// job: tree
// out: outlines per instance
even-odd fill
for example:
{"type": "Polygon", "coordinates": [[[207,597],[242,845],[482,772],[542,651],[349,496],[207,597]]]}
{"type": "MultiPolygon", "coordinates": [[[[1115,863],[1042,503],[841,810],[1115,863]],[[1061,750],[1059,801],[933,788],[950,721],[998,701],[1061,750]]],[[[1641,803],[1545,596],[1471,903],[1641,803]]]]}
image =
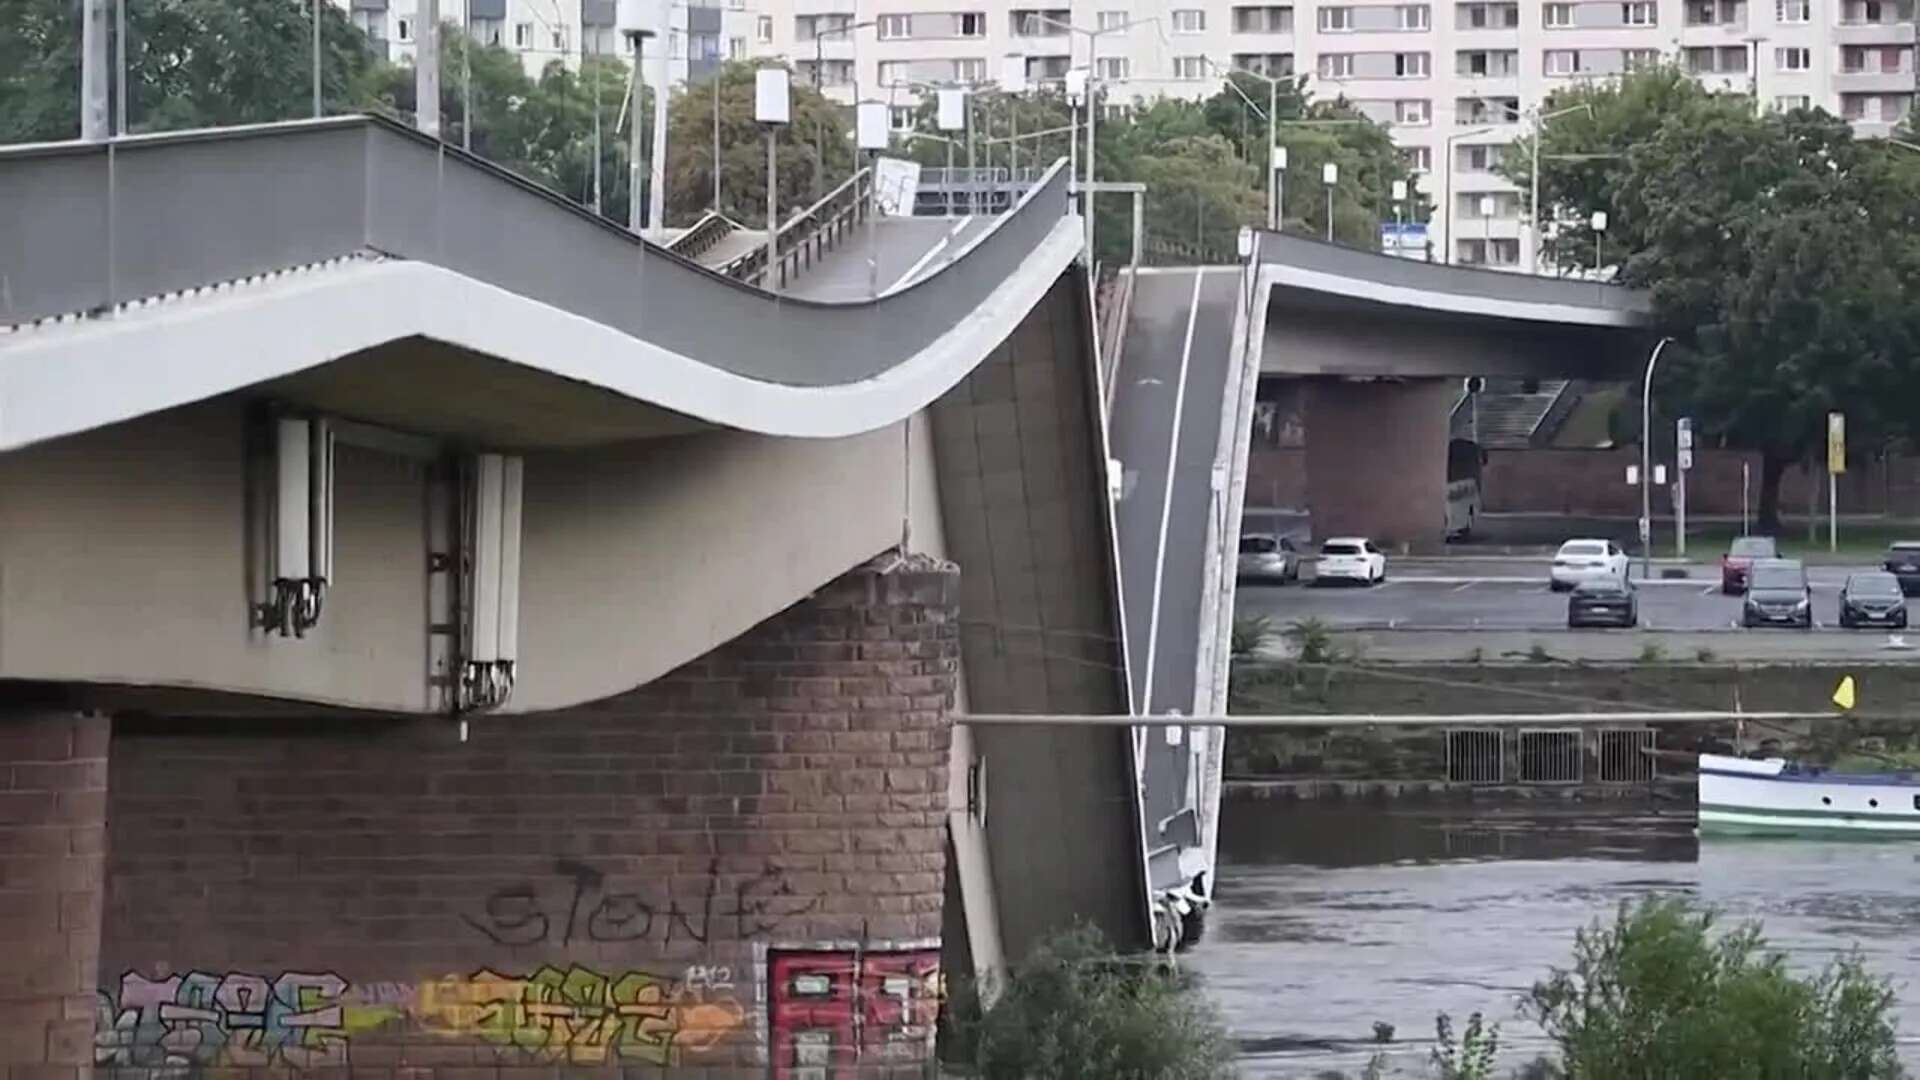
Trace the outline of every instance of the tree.
{"type": "MultiPolygon", "coordinates": [[[[292,0],[152,0],[127,6],[128,131],[147,132],[293,119],[311,116],[312,6],[292,0]]],[[[74,0],[0,0],[0,90],[0,143],[71,139],[79,136],[80,13],[74,0]]],[[[359,80],[378,62],[367,40],[339,8],[322,4],[322,102],[328,112],[351,111],[359,80]]]]}
{"type": "MultiPolygon", "coordinates": [[[[719,92],[720,144],[720,212],[735,221],[758,226],[765,221],[767,181],[765,131],[754,119],[755,70],[762,65],[729,61],[706,79],[676,90],[669,104],[667,175],[667,216],[670,223],[690,224],[713,206],[714,146],[714,90],[719,92]]],[[[776,139],[781,217],[803,209],[853,175],[855,167],[850,125],[841,107],[799,80],[792,82],[791,122],[778,130],[776,139]]]]}
{"type": "MultiPolygon", "coordinates": [[[[1649,289],[1658,318],[1679,341],[1662,363],[1655,387],[1661,404],[1693,416],[1705,440],[1761,452],[1759,519],[1763,530],[1779,529],[1778,485],[1788,464],[1815,458],[1829,409],[1847,412],[1850,438],[1859,446],[1914,432],[1916,320],[1906,301],[1920,281],[1915,242],[1917,169],[1887,148],[1856,142],[1847,123],[1817,110],[1757,113],[1743,96],[1707,94],[1664,69],[1554,98],[1550,110],[1576,99],[1594,111],[1558,119],[1541,136],[1543,151],[1577,156],[1542,160],[1542,188],[1565,210],[1576,203],[1609,211],[1608,245],[1619,281],[1649,289]]],[[[1579,255],[1561,251],[1561,263],[1579,265],[1579,255]]]]}

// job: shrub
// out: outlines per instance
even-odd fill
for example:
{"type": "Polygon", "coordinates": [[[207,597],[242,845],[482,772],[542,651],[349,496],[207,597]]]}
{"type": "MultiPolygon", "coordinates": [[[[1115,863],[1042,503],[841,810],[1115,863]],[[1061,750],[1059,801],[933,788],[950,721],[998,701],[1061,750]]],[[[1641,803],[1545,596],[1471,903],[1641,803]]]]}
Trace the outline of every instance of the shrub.
{"type": "Polygon", "coordinates": [[[1046,940],[1014,970],[1002,994],[960,1035],[981,1078],[992,1080],[1211,1080],[1234,1076],[1234,1048],[1202,990],[1189,979],[1153,961],[1116,954],[1095,929],[1077,928],[1046,940]]]}
{"type": "Polygon", "coordinates": [[[1260,615],[1241,615],[1234,619],[1231,630],[1231,655],[1235,658],[1250,658],[1269,646],[1278,635],[1271,617],[1260,615]]]}
{"type": "Polygon", "coordinates": [[[1784,955],[1768,950],[1756,923],[1716,933],[1716,915],[1671,898],[1652,898],[1621,907],[1611,927],[1597,924],[1577,935],[1572,969],[1558,970],[1533,988],[1525,1007],[1560,1048],[1564,1075],[1582,1080],[1654,1080],[1713,1077],[1717,1080],[1875,1080],[1903,1075],[1896,1056],[1889,985],[1867,974],[1856,956],[1841,958],[1816,977],[1800,978],[1787,971],[1784,955]]]}
{"type": "Polygon", "coordinates": [[[1283,636],[1291,646],[1298,661],[1308,664],[1332,663],[1339,662],[1342,658],[1330,627],[1324,620],[1310,617],[1294,621],[1284,632],[1283,636]]]}

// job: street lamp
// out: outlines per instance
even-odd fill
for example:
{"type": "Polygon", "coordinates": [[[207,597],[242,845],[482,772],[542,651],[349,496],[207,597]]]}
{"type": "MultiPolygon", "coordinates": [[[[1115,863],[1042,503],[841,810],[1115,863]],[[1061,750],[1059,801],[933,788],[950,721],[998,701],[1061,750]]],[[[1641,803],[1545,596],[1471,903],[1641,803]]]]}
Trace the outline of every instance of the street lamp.
{"type": "MultiPolygon", "coordinates": [[[[955,87],[947,87],[937,91],[936,127],[943,132],[960,132],[967,127],[965,90],[955,87]]],[[[947,151],[945,210],[948,217],[953,217],[954,155],[957,139],[950,134],[946,137],[947,151]]]]}
{"type": "MultiPolygon", "coordinates": [[[[629,87],[630,105],[628,112],[629,132],[629,230],[640,234],[642,225],[641,180],[641,125],[639,119],[640,96],[643,86],[642,80],[644,43],[648,38],[656,36],[656,31],[635,28],[624,31],[632,46],[634,58],[629,87]]],[[[598,179],[600,167],[597,141],[598,121],[598,96],[599,68],[595,68],[596,97],[595,198],[595,211],[599,212],[599,196],[598,179]]]]}
{"type": "Polygon", "coordinates": [[[778,67],[759,68],[755,73],[755,121],[765,126],[767,153],[767,193],[765,263],[763,270],[763,287],[770,292],[777,291],[777,280],[774,275],[777,251],[778,218],[777,214],[778,178],[776,143],[778,129],[791,121],[791,91],[788,70],[778,67]]]}
{"type": "MultiPolygon", "coordinates": [[[[1666,346],[1673,341],[1670,337],[1662,337],[1653,348],[1646,366],[1643,384],[1642,423],[1640,435],[1642,454],[1640,481],[1642,492],[1642,503],[1639,530],[1642,549],[1643,579],[1650,579],[1651,523],[1651,495],[1652,477],[1650,461],[1651,419],[1651,383],[1657,362],[1666,346]]],[[[1604,218],[1604,213],[1596,213],[1596,218],[1604,218]]]]}
{"type": "Polygon", "coordinates": [[[1391,197],[1395,210],[1396,223],[1394,241],[1394,252],[1397,257],[1403,248],[1404,242],[1404,212],[1409,193],[1408,183],[1404,180],[1393,180],[1391,187],[1391,197]]]}
{"type": "MultiPolygon", "coordinates": [[[[822,91],[824,58],[823,52],[824,40],[830,36],[847,35],[850,41],[852,33],[856,30],[878,26],[878,20],[865,20],[844,25],[814,31],[815,53],[812,81],[814,90],[818,92],[822,91]]],[[[815,137],[816,168],[814,176],[814,197],[816,201],[824,195],[824,172],[825,168],[824,145],[825,125],[816,125],[815,137]]],[[[857,103],[859,96],[859,87],[856,73],[852,86],[852,95],[857,103]]]]}
{"type": "Polygon", "coordinates": [[[1333,162],[1328,162],[1323,165],[1322,174],[1323,183],[1326,188],[1326,213],[1327,221],[1326,240],[1331,243],[1334,239],[1334,212],[1335,188],[1337,184],[1339,172],[1338,165],[1333,162]]]}
{"type": "MultiPolygon", "coordinates": [[[[867,152],[869,170],[873,169],[878,153],[889,145],[888,120],[888,108],[883,102],[856,102],[856,135],[858,149],[867,152]]],[[[877,234],[879,229],[877,187],[870,172],[867,214],[869,277],[869,295],[878,298],[878,283],[877,234]]]]}
{"type": "Polygon", "coordinates": [[[1595,281],[1601,280],[1603,263],[1602,254],[1602,241],[1608,225],[1608,213],[1603,210],[1593,211],[1590,220],[1590,226],[1595,235],[1596,260],[1595,265],[1595,281]]]}
{"type": "Polygon", "coordinates": [[[1491,265],[1493,261],[1491,255],[1491,224],[1496,207],[1496,199],[1491,195],[1482,195],[1478,201],[1478,209],[1483,219],[1483,248],[1481,261],[1483,265],[1491,265]]]}
{"type": "Polygon", "coordinates": [[[1282,121],[1277,118],[1278,90],[1283,82],[1292,87],[1295,80],[1274,78],[1262,73],[1221,64],[1209,58],[1203,58],[1207,64],[1222,73],[1224,83],[1257,115],[1263,115],[1268,122],[1267,140],[1269,151],[1267,193],[1267,209],[1268,227],[1271,231],[1283,231],[1283,174],[1287,166],[1287,149],[1278,141],[1278,127],[1283,126],[1329,126],[1367,124],[1371,121],[1356,119],[1301,119],[1282,121]],[[1269,89],[1268,106],[1264,111],[1243,92],[1232,78],[1236,74],[1246,75],[1264,81],[1269,89]]]}
{"type": "Polygon", "coordinates": [[[1533,119],[1531,145],[1528,263],[1526,272],[1537,275],[1540,243],[1539,193],[1540,189],[1540,150],[1541,128],[1546,121],[1576,112],[1585,111],[1591,119],[1594,111],[1590,104],[1580,104],[1542,115],[1537,106],[1530,111],[1533,119]]]}
{"type": "Polygon", "coordinates": [[[1443,236],[1443,263],[1454,264],[1455,256],[1451,242],[1452,226],[1456,213],[1452,203],[1451,179],[1454,167],[1454,143],[1460,139],[1488,134],[1494,130],[1490,125],[1446,136],[1444,140],[1443,187],[1442,204],[1445,209],[1443,236]]]}
{"type": "MultiPolygon", "coordinates": [[[[1040,22],[1074,33],[1085,35],[1088,40],[1087,76],[1082,83],[1087,108],[1086,184],[1083,190],[1082,211],[1086,219],[1086,256],[1090,264],[1093,248],[1096,114],[1098,106],[1093,85],[1097,72],[1097,38],[1104,34],[1124,32],[1137,25],[1158,24],[1158,16],[1127,20],[1113,26],[1089,30],[1043,14],[1037,14],[1032,17],[1040,22]]],[[[1068,89],[1070,101],[1075,95],[1070,70],[1068,89]]]]}

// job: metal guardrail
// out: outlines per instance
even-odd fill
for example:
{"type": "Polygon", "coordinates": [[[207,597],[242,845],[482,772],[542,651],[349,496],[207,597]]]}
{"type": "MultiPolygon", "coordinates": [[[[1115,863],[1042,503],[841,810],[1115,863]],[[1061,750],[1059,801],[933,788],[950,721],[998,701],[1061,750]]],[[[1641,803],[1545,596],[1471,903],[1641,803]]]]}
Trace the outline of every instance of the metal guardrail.
{"type": "Polygon", "coordinates": [[[0,148],[0,325],[111,311],[124,304],[372,252],[439,266],[749,378],[800,386],[838,385],[873,378],[933,343],[974,312],[1055,229],[1068,209],[1064,161],[1011,212],[996,219],[966,254],[912,285],[877,299],[829,302],[771,295],[708,270],[498,166],[381,118],[355,116],[115,139],[0,148]],[[857,325],[860,348],[845,345],[857,325]]]}
{"type": "Polygon", "coordinates": [[[735,222],[716,211],[707,211],[695,224],[666,244],[666,249],[684,257],[697,260],[699,256],[715,247],[739,227],[735,222]]]}
{"type": "MultiPolygon", "coordinates": [[[[791,281],[839,243],[853,228],[867,219],[872,207],[872,171],[863,168],[810,206],[794,215],[779,229],[775,242],[777,277],[776,287],[785,289],[791,281]]],[[[768,273],[766,248],[762,246],[722,266],[721,272],[734,279],[765,287],[768,273]]]]}

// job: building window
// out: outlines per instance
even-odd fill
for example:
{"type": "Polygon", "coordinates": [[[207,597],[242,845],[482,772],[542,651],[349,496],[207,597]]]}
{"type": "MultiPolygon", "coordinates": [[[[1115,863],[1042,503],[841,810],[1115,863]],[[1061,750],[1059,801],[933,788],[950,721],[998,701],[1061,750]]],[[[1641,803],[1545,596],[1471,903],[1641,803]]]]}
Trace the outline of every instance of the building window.
{"type": "Polygon", "coordinates": [[[1395,54],[1395,77],[1406,78],[1425,78],[1430,74],[1428,53],[1422,52],[1395,54]]]}
{"type": "Polygon", "coordinates": [[[1129,62],[1127,57],[1100,57],[1097,62],[1097,77],[1101,80],[1107,82],[1126,81],[1129,77],[1129,62]]]}
{"type": "Polygon", "coordinates": [[[1550,75],[1574,75],[1580,70],[1579,52],[1575,50],[1548,50],[1545,55],[1545,74],[1550,75]]]}
{"type": "Polygon", "coordinates": [[[1277,78],[1295,75],[1294,56],[1290,53],[1242,53],[1232,56],[1232,64],[1235,69],[1277,78]]]}
{"type": "Polygon", "coordinates": [[[1623,65],[1625,70],[1630,72],[1652,71],[1660,66],[1660,54],[1658,49],[1635,48],[1623,50],[1623,65]]]}
{"type": "Polygon", "coordinates": [[[1399,151],[1403,162],[1411,172],[1420,173],[1431,172],[1431,148],[1424,146],[1401,147],[1399,151]]]}
{"type": "MultiPolygon", "coordinates": [[[[1498,145],[1469,145],[1457,147],[1456,167],[1462,171],[1477,172],[1487,172],[1497,167],[1503,159],[1505,147],[1498,145]]],[[[1472,216],[1471,210],[1463,216],[1472,216]]]]}
{"type": "Polygon", "coordinates": [[[1776,0],[1776,22],[1783,24],[1804,24],[1810,21],[1811,0],[1776,0]]]}
{"type": "Polygon", "coordinates": [[[745,37],[736,36],[729,39],[728,55],[730,60],[743,60],[747,58],[747,42],[745,37]]]}
{"type": "Polygon", "coordinates": [[[1811,103],[1809,95],[1780,95],[1775,97],[1774,102],[1776,110],[1785,112],[1809,108],[1811,103]]]}
{"type": "Polygon", "coordinates": [[[1519,24],[1519,8],[1517,3],[1473,3],[1456,5],[1456,27],[1460,29],[1506,29],[1517,28],[1519,24]]]}
{"type": "Polygon", "coordinates": [[[912,16],[908,14],[881,15],[878,20],[878,37],[884,40],[905,39],[913,37],[912,16]]]}
{"type": "Polygon", "coordinates": [[[1784,47],[1776,49],[1776,69],[1785,72],[1803,72],[1810,69],[1810,49],[1806,47],[1784,47]]]}
{"type": "Polygon", "coordinates": [[[1430,8],[1426,5],[1401,5],[1397,10],[1399,30],[1428,30],[1430,23],[1430,8]]]}
{"type": "Polygon", "coordinates": [[[1293,29],[1293,9],[1289,7],[1270,6],[1266,7],[1234,7],[1234,30],[1238,33],[1291,33],[1293,29]]]}
{"type": "Polygon", "coordinates": [[[1322,79],[1343,79],[1351,77],[1353,72],[1353,55],[1345,53],[1326,53],[1319,56],[1318,73],[1322,79]]]}
{"type": "Polygon", "coordinates": [[[1174,78],[1182,80],[1198,80],[1206,78],[1206,58],[1202,56],[1180,56],[1173,59],[1173,72],[1174,78]]]}
{"type": "Polygon", "coordinates": [[[1122,123],[1131,121],[1134,114],[1134,106],[1130,104],[1108,104],[1103,106],[1103,118],[1109,121],[1122,123]]]}
{"type": "Polygon", "coordinates": [[[882,61],[877,66],[877,78],[880,85],[891,86],[902,84],[909,81],[908,64],[903,61],[882,61]]]}
{"type": "Polygon", "coordinates": [[[1486,77],[1508,78],[1518,75],[1517,52],[1513,50],[1474,50],[1457,53],[1456,71],[1459,75],[1473,78],[1486,77]]]}
{"type": "Polygon", "coordinates": [[[728,8],[732,10],[745,10],[745,0],[728,0],[728,8]]]}
{"type": "Polygon", "coordinates": [[[911,106],[896,106],[889,107],[889,123],[892,130],[899,131],[910,131],[914,129],[916,123],[915,108],[911,106]]]}
{"type": "Polygon", "coordinates": [[[1571,28],[1574,24],[1573,5],[1569,3],[1549,3],[1544,6],[1543,13],[1543,26],[1550,28],[1571,28]]]}
{"type": "Polygon", "coordinates": [[[1352,9],[1348,7],[1321,7],[1318,12],[1318,26],[1320,31],[1325,32],[1347,31],[1352,29],[1352,9]]]}
{"type": "Polygon", "coordinates": [[[1097,29],[1101,31],[1118,31],[1127,24],[1128,16],[1126,11],[1114,10],[1104,10],[1097,13],[1097,29]]]}
{"type": "Polygon", "coordinates": [[[1200,9],[1179,9],[1172,12],[1173,33],[1189,35],[1203,33],[1205,29],[1205,11],[1200,9]]]}
{"type": "Polygon", "coordinates": [[[763,43],[770,43],[773,39],[773,20],[771,16],[762,15],[757,17],[756,28],[758,40],[763,43]]]}
{"type": "Polygon", "coordinates": [[[568,37],[567,33],[568,27],[562,25],[551,28],[550,35],[550,46],[552,50],[563,52],[568,50],[568,37]]]}
{"type": "Polygon", "coordinates": [[[1622,23],[1629,26],[1652,26],[1657,24],[1656,4],[1650,0],[1637,0],[1621,5],[1622,23]]]}
{"type": "Polygon", "coordinates": [[[1395,103],[1395,123],[1403,125],[1428,125],[1431,121],[1431,112],[1430,103],[1425,100],[1400,100],[1395,103]]]}
{"type": "Polygon", "coordinates": [[[985,36],[985,13],[971,12],[958,14],[955,18],[956,30],[959,37],[966,38],[977,38],[985,36]]]}
{"type": "Polygon", "coordinates": [[[396,18],[396,40],[403,43],[413,41],[412,24],[412,18],[403,16],[396,18]]]}
{"type": "Polygon", "coordinates": [[[985,81],[986,76],[986,62],[984,58],[961,58],[954,61],[954,75],[955,81],[963,83],[973,83],[985,81]]]}

